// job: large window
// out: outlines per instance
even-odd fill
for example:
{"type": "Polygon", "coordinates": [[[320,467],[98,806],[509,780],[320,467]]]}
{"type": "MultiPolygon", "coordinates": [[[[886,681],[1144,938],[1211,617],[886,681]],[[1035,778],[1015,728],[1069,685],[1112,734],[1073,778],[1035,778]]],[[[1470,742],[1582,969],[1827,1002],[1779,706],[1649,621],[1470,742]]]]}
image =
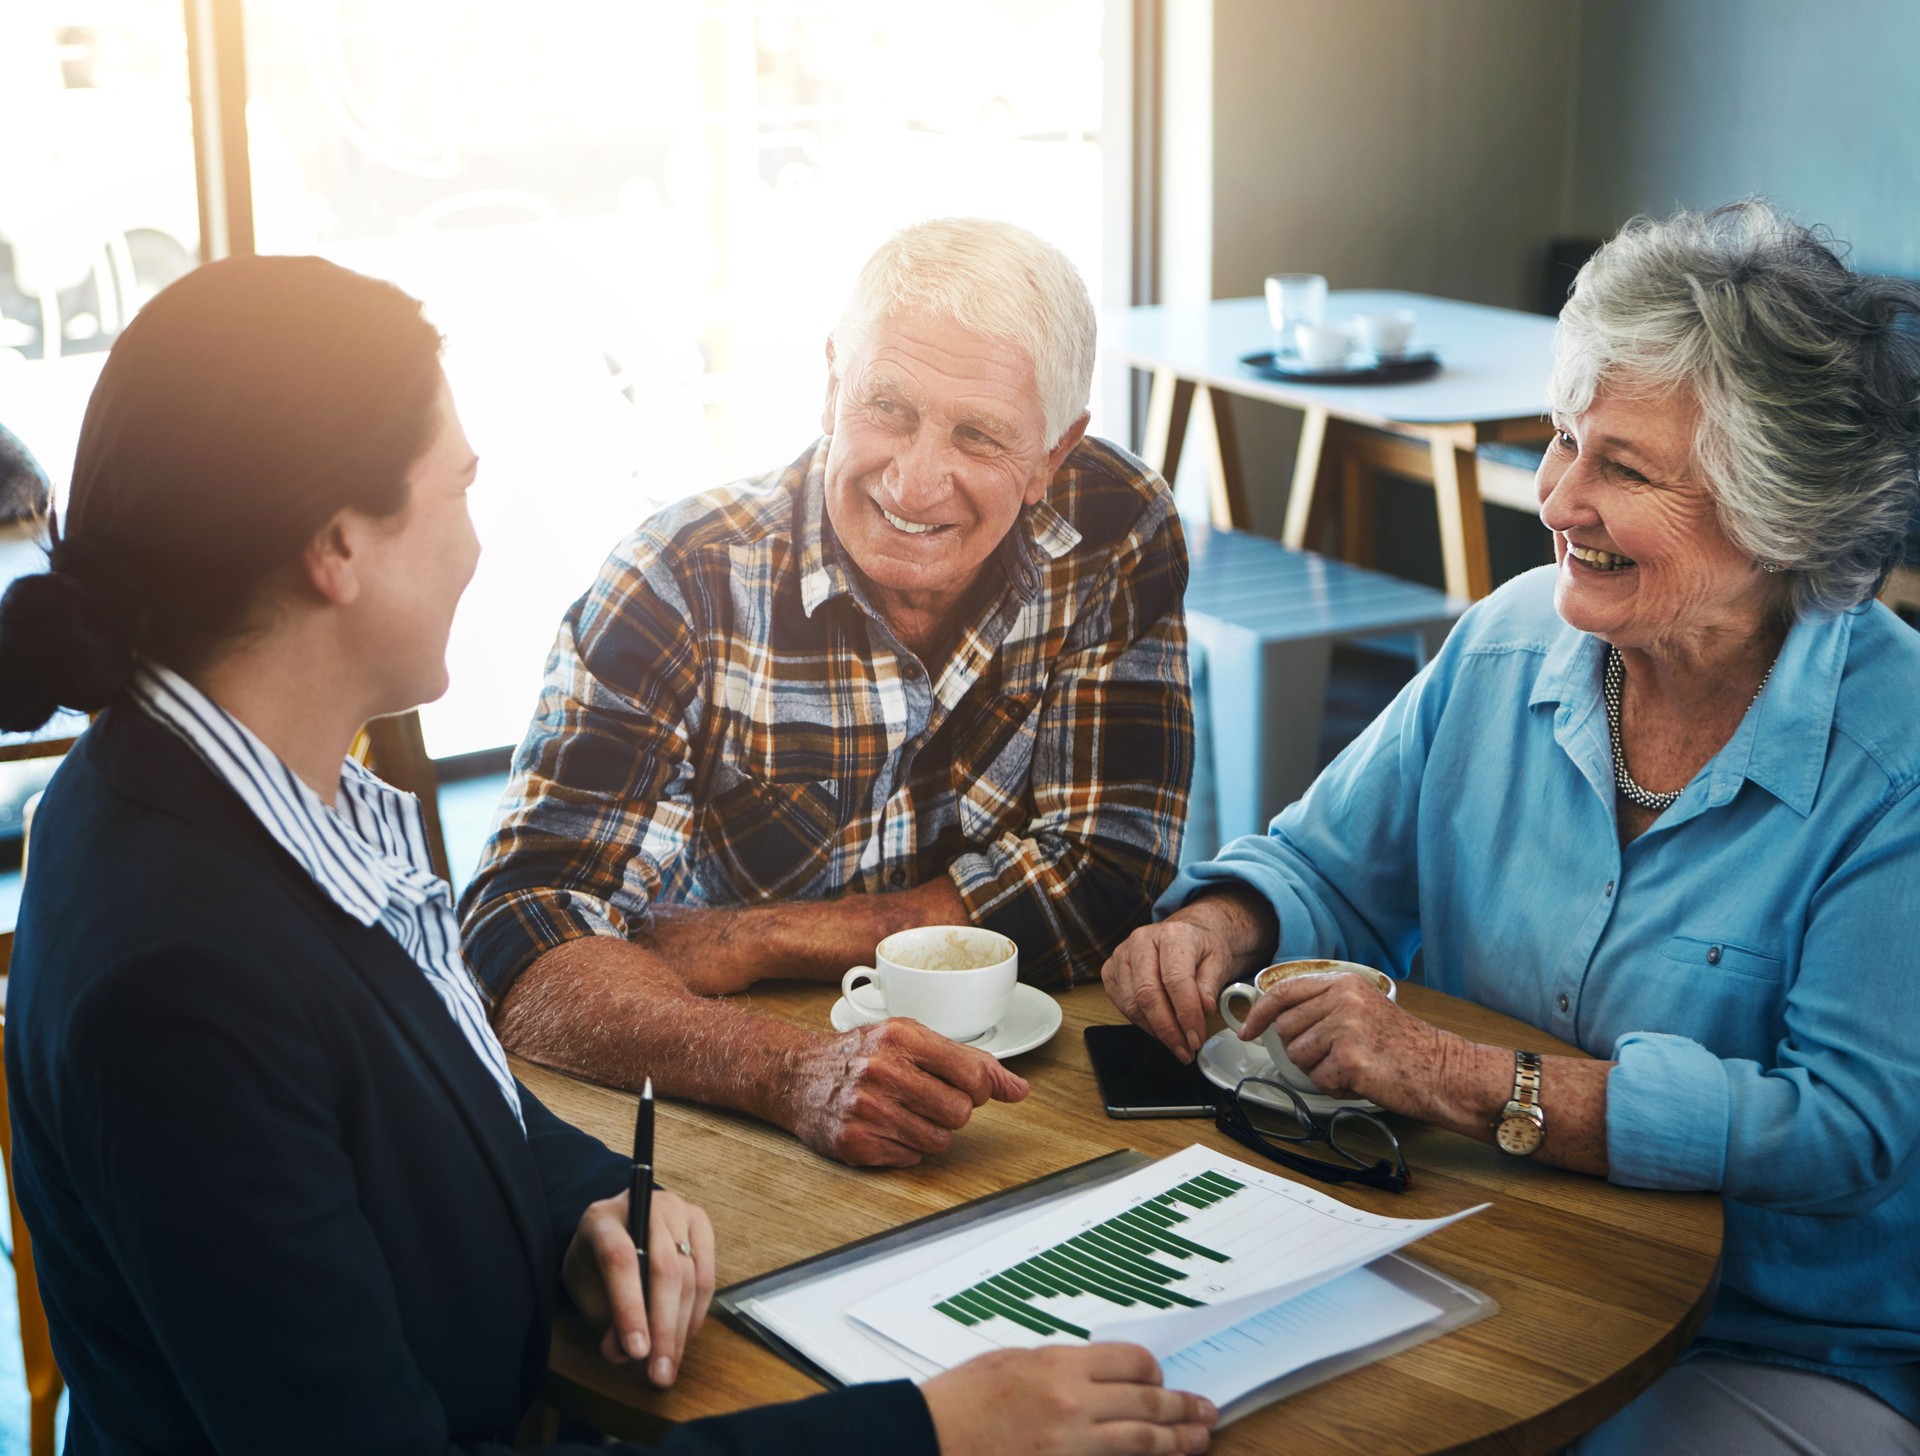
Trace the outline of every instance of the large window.
{"type": "Polygon", "coordinates": [[[106,349],[145,298],[192,267],[200,245],[181,0],[6,0],[0,7],[0,309],[0,423],[25,444],[57,484],[66,481],[81,415],[106,349]]]}
{"type": "MultiPolygon", "coordinates": [[[[1021,221],[1066,249],[1100,297],[1102,36],[1105,0],[525,0],[0,0],[0,418],[63,491],[84,406],[107,348],[139,305],[201,255],[185,16],[212,51],[197,68],[204,94],[220,71],[217,17],[244,21],[243,110],[227,92],[226,126],[244,110],[254,243],[261,251],[312,251],[395,281],[421,297],[448,340],[447,368],[484,469],[475,501],[486,555],[454,629],[452,692],[424,714],[430,749],[441,757],[513,743],[522,732],[556,620],[617,540],[666,501],[789,460],[817,433],[824,382],[823,340],[859,264],[890,230],[918,218],[971,212],[1021,221]]],[[[205,107],[201,126],[211,156],[219,108],[205,107]]]]}
{"type": "MultiPolygon", "coordinates": [[[[84,408],[109,346],[141,303],[192,266],[199,249],[199,223],[181,0],[0,0],[0,431],[0,585],[45,566],[33,529],[41,479],[64,489],[84,408]]],[[[55,760],[0,761],[0,869],[17,857],[23,803],[51,777],[55,760]]],[[[62,715],[34,738],[65,737],[86,726],[77,715],[62,715]]]]}
{"type": "Polygon", "coordinates": [[[418,294],[448,339],[447,371],[484,467],[474,503],[486,554],[454,628],[451,693],[423,714],[431,751],[445,757],[518,740],[557,620],[615,542],[664,502],[789,460],[817,434],[824,383],[823,341],[858,266],[889,230],[921,217],[972,212],[1018,220],[1065,248],[1100,296],[1102,0],[530,0],[246,0],[247,72],[257,245],[264,251],[316,251],[418,294]]]}

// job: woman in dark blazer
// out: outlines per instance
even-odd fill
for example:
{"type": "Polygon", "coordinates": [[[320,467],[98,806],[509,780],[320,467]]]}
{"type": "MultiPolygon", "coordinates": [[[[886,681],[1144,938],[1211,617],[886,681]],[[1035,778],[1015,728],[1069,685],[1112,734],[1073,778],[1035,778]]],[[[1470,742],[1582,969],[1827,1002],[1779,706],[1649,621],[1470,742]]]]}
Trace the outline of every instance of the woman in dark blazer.
{"type": "MultiPolygon", "coordinates": [[[[102,711],[44,797],[15,948],[6,1043],[17,1193],[30,1227],[57,1355],[72,1389],[70,1452],[442,1452],[498,1449],[537,1390],[556,1300],[606,1323],[609,1360],[645,1359],[654,1383],[669,1384],[713,1292],[712,1233],[703,1212],[669,1193],[654,1199],[648,1300],[625,1228],[626,1161],[558,1120],[513,1079],[458,951],[450,895],[428,867],[417,804],[342,759],[358,724],[444,692],[447,628],[479,554],[464,497],[477,469],[438,366],[438,337],[404,293],[314,259],[260,258],[215,263],[161,293],[116,342],[90,404],[50,573],[17,581],[0,604],[0,727],[36,727],[58,706],[102,711]]],[[[1107,1346],[986,1358],[926,1382],[875,1385],[681,1427],[662,1450],[822,1452],[1203,1450],[1212,1409],[1163,1388],[1145,1351],[1107,1346]]]]}

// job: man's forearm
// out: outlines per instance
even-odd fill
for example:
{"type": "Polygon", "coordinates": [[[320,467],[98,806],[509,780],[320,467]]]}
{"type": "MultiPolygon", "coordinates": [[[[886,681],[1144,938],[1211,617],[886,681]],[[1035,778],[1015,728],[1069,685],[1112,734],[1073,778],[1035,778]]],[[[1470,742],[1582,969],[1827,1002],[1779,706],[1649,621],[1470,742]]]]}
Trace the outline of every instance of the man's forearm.
{"type": "Polygon", "coordinates": [[[820,1038],[782,1020],[696,994],[677,971],[651,949],[611,937],[599,936],[571,940],[539,956],[516,980],[497,1014],[497,1030],[506,1049],[543,1064],[608,1085],[635,1088],[649,1075],[664,1094],[733,1108],[784,1125],[788,1121],[776,1093],[788,1083],[783,1070],[812,1050],[820,1038]]]}
{"type": "Polygon", "coordinates": [[[653,925],[636,941],[687,988],[703,995],[728,994],[769,978],[836,980],[851,966],[870,963],[877,943],[896,931],[929,924],[968,924],[966,907],[948,874],[942,873],[912,890],[877,895],[851,894],[829,901],[797,902],[742,909],[662,907],[655,911],[653,925]]]}

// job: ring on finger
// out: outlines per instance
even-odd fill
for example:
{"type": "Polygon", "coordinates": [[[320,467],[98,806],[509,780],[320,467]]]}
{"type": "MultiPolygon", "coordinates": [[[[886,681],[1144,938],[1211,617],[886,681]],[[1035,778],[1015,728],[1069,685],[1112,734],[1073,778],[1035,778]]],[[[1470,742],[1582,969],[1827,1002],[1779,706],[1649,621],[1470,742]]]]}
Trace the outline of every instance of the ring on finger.
{"type": "Polygon", "coordinates": [[[675,1247],[682,1256],[692,1257],[693,1251],[689,1241],[685,1239],[681,1239],[676,1242],[675,1247]]]}

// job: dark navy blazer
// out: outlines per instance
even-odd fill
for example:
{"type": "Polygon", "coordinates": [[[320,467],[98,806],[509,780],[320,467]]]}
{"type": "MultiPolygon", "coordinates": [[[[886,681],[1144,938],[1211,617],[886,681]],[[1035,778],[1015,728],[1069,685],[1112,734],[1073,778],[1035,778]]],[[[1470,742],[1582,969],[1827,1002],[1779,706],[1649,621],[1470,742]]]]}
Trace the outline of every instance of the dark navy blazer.
{"type": "MultiPolygon", "coordinates": [[[[15,1132],[14,1170],[60,1365],[72,1389],[69,1452],[429,1453],[497,1450],[518,1424],[545,1367],[561,1255],[586,1204],[625,1187],[626,1161],[556,1118],[522,1087],[526,1135],[419,968],[387,933],[346,916],[271,838],[236,795],[162,725],[125,703],[106,712],[61,765],[37,815],[8,996],[5,1060],[15,1132]]],[[[679,1427],[660,1448],[671,1452],[933,1452],[934,1431],[918,1390],[898,1381],[679,1427]]]]}

